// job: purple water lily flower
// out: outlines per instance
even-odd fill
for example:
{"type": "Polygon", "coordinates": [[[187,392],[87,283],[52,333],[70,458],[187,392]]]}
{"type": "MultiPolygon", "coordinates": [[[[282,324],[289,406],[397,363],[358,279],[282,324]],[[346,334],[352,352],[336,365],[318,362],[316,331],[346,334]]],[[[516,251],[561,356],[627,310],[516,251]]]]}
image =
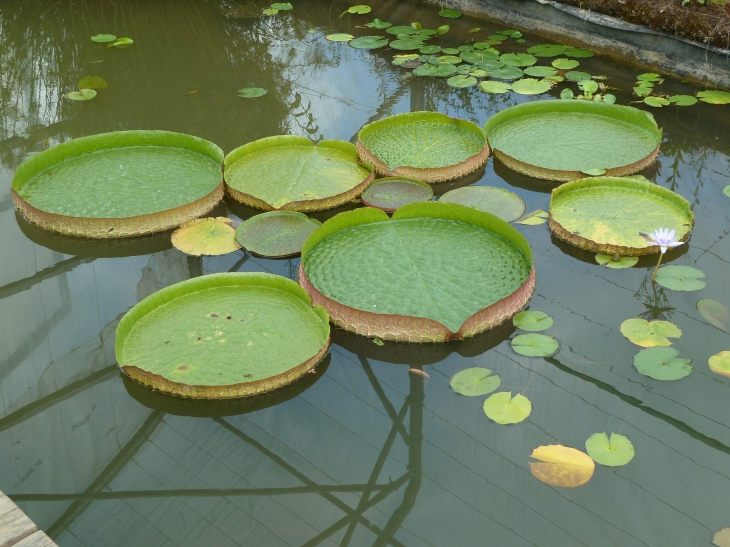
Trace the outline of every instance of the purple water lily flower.
{"type": "Polygon", "coordinates": [[[676,233],[674,229],[662,228],[658,228],[647,235],[643,234],[642,235],[647,244],[659,246],[662,254],[666,252],[668,248],[676,247],[685,243],[676,237],[676,233]]]}

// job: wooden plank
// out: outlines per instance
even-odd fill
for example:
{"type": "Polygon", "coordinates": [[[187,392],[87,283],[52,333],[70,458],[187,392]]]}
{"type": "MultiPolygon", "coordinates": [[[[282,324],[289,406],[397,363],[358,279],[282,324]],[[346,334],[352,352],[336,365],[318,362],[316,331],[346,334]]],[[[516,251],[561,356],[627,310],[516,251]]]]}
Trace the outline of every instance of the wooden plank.
{"type": "Polygon", "coordinates": [[[38,529],[38,531],[18,542],[12,547],[57,547],[55,543],[42,531],[38,529]]]}
{"type": "Polygon", "coordinates": [[[25,515],[21,509],[16,507],[16,508],[0,517],[0,547],[11,547],[21,540],[36,532],[37,528],[33,522],[25,515]]]}

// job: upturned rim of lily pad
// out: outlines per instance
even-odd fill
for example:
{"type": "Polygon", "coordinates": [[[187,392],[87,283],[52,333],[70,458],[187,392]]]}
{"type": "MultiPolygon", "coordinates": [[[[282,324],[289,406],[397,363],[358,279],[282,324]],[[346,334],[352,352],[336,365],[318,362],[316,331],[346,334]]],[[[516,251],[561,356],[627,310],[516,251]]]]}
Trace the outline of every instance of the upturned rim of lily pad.
{"type": "Polygon", "coordinates": [[[201,198],[177,207],[148,214],[110,218],[61,215],[35,207],[19,195],[21,188],[41,172],[69,159],[106,150],[144,146],[186,149],[210,158],[220,165],[222,170],[224,153],[216,144],[201,138],[181,133],[157,130],[131,130],[98,134],[74,139],[54,146],[29,158],[18,167],[12,179],[11,194],[17,210],[30,222],[46,230],[72,236],[99,239],[111,239],[141,236],[161,232],[178,227],[210,212],[223,199],[224,189],[222,172],[220,182],[201,198]]]}
{"type": "MultiPolygon", "coordinates": [[[[371,172],[363,181],[346,191],[319,199],[291,201],[277,208],[271,204],[250,194],[233,188],[226,178],[225,183],[226,193],[240,203],[265,211],[286,210],[304,212],[320,211],[337,207],[346,203],[360,195],[373,181],[376,173],[369,163],[359,163],[371,172]]],[[[357,149],[349,142],[337,140],[324,140],[316,144],[304,137],[293,135],[279,135],[259,139],[236,148],[224,157],[224,172],[241,159],[267,149],[281,147],[292,147],[297,146],[313,148],[317,147],[338,149],[351,155],[353,163],[357,163],[357,149]]]]}
{"type": "Polygon", "coordinates": [[[651,165],[658,157],[662,131],[657,125],[655,119],[650,113],[631,107],[600,102],[557,99],[553,100],[535,101],[519,104],[505,109],[491,117],[485,125],[485,131],[494,155],[498,159],[508,167],[522,174],[537,178],[562,182],[580,179],[586,176],[579,170],[559,170],[537,166],[510,156],[496,148],[490,137],[498,126],[518,118],[539,114],[563,112],[612,118],[633,125],[651,134],[657,147],[647,156],[633,163],[606,169],[605,175],[618,177],[633,174],[651,165]]]}
{"type": "Polygon", "coordinates": [[[125,365],[125,346],[134,327],[148,314],[173,302],[176,298],[216,287],[263,287],[282,293],[287,293],[292,297],[300,300],[308,306],[313,306],[309,296],[297,283],[282,276],[257,272],[211,274],[187,280],[167,287],[152,294],[135,305],[121,320],[116,330],[115,353],[119,367],[130,379],[164,393],[195,399],[228,399],[256,395],[274,390],[294,382],[315,367],[327,354],[331,342],[329,319],[325,310],[320,305],[312,307],[312,320],[321,322],[327,332],[326,340],[318,352],[300,364],[286,371],[263,379],[226,385],[192,385],[174,381],[136,366],[125,365]]]}
{"type": "Polygon", "coordinates": [[[384,211],[372,208],[362,208],[336,215],[312,233],[303,246],[298,273],[298,282],[309,295],[314,305],[321,305],[328,313],[332,322],[337,326],[360,335],[388,340],[410,342],[441,342],[466,338],[491,329],[509,320],[525,306],[535,289],[536,273],[529,243],[519,231],[503,220],[491,214],[457,204],[433,202],[420,202],[403,206],[394,212],[391,219],[384,211]],[[464,321],[455,333],[442,323],[430,318],[394,314],[376,313],[348,306],[326,296],[313,285],[307,276],[305,265],[308,253],[320,242],[331,235],[346,228],[373,223],[390,222],[419,218],[448,219],[469,223],[497,233],[515,245],[527,258],[531,267],[528,275],[521,285],[509,295],[475,313],[464,321]]]}
{"type": "Polygon", "coordinates": [[[602,188],[613,186],[635,191],[638,197],[644,194],[650,193],[660,197],[679,209],[686,215],[688,230],[679,240],[684,242],[689,239],[695,220],[689,201],[680,195],[666,188],[648,181],[624,177],[599,176],[576,180],[562,185],[552,190],[549,209],[548,226],[552,233],[558,238],[570,244],[585,250],[608,255],[637,256],[659,253],[661,249],[656,245],[648,245],[644,247],[632,247],[594,241],[564,228],[553,216],[553,204],[570,192],[589,190],[593,188],[602,188]]]}
{"type": "Polygon", "coordinates": [[[410,112],[393,115],[364,125],[359,131],[356,145],[359,158],[364,162],[371,164],[378,175],[389,177],[402,177],[420,180],[431,183],[448,181],[459,178],[475,171],[486,163],[490,153],[490,149],[485,132],[478,126],[472,122],[451,117],[438,112],[410,112]],[[397,167],[391,170],[386,164],[367,148],[363,140],[373,133],[394,126],[399,126],[422,121],[429,121],[450,124],[469,131],[479,136],[484,142],[483,148],[477,153],[460,162],[433,168],[418,168],[405,165],[397,167]]]}

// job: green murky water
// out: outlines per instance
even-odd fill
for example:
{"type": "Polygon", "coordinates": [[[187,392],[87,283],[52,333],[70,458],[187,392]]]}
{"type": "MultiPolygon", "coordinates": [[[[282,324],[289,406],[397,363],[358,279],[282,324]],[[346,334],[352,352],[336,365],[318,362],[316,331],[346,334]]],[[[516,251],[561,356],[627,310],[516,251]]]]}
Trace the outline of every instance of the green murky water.
{"type": "MultiPolygon", "coordinates": [[[[477,25],[485,36],[504,27],[465,18],[446,21],[435,16],[436,9],[404,1],[373,2],[371,15],[338,17],[350,4],[299,0],[293,11],[273,19],[252,19],[231,0],[106,2],[5,0],[0,8],[0,359],[0,487],[63,547],[88,546],[328,545],[459,546],[623,546],[709,545],[714,532],[730,524],[730,381],[709,371],[706,358],[730,347],[730,336],[707,323],[694,308],[698,298],[713,298],[729,307],[730,201],[721,191],[729,183],[730,107],[703,105],[652,110],[665,133],[659,161],[642,174],[690,199],[697,222],[689,245],[668,253],[667,262],[698,267],[707,274],[707,288],[690,294],[666,290],[649,283],[653,257],[628,270],[610,270],[595,264],[593,257],[552,239],[546,226],[517,226],[533,246],[539,282],[530,306],[556,318],[549,332],[561,342],[561,351],[553,358],[524,358],[511,351],[509,326],[464,342],[431,346],[378,344],[337,331],[330,357],[302,382],[262,399],[212,405],[160,398],[121,379],[112,352],[118,319],[141,298],[180,280],[219,271],[267,271],[294,278],[298,260],[263,260],[241,252],[217,258],[190,258],[171,248],[169,233],[137,241],[87,242],[47,235],[16,216],[10,196],[12,171],[30,154],[74,137],[122,129],[162,129],[190,133],[215,142],[227,152],[254,139],[282,133],[349,141],[364,123],[392,113],[432,109],[483,124],[489,116],[515,103],[540,98],[452,89],[439,79],[401,79],[405,71],[390,64],[392,52],[374,53],[324,41],[329,32],[363,33],[354,27],[376,17],[401,25],[417,20],[430,29],[447,21],[453,28],[439,43],[462,44],[477,25]],[[637,455],[627,467],[598,467],[590,482],[573,490],[550,487],[531,476],[527,457],[537,445],[558,444],[580,448],[591,434],[604,431],[621,433],[633,440],[637,455]],[[630,362],[639,349],[619,334],[619,324],[633,316],[670,319],[685,333],[673,346],[692,359],[696,372],[679,382],[658,382],[637,374],[630,362]],[[449,389],[449,377],[470,366],[486,366],[501,376],[503,389],[528,395],[534,407],[530,418],[516,426],[498,426],[483,416],[482,397],[459,397],[449,389]],[[102,76],[110,85],[89,102],[75,103],[63,98],[83,76],[102,76]],[[98,32],[133,37],[134,45],[122,51],[89,41],[98,32]],[[268,95],[247,101],[235,95],[243,87],[266,87],[268,95]],[[424,369],[431,379],[408,372],[408,364],[424,369]]],[[[551,185],[512,173],[491,158],[486,168],[470,178],[435,187],[437,193],[472,183],[510,188],[527,202],[527,210],[547,209],[551,185]]],[[[610,77],[610,85],[628,91],[641,70],[600,56],[581,60],[581,70],[610,77]]],[[[216,212],[246,219],[254,211],[223,203],[216,212]]],[[[668,80],[666,94],[695,93],[694,86],[668,80]]],[[[628,94],[616,92],[620,104],[632,100],[628,94]]],[[[525,46],[545,41],[528,35],[525,46]]]]}

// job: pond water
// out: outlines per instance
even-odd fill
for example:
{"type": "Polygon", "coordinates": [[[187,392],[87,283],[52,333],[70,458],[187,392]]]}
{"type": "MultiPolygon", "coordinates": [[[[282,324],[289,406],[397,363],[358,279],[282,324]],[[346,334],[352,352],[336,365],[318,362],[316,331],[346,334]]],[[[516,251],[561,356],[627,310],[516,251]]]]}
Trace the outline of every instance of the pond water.
{"type": "MultiPolygon", "coordinates": [[[[712,298],[730,307],[730,200],[722,191],[729,183],[730,107],[701,104],[651,110],[664,133],[659,160],[641,174],[689,199],[697,220],[690,243],[668,253],[666,263],[694,266],[706,274],[707,287],[697,292],[672,292],[649,282],[655,257],[642,259],[635,268],[614,271],[595,264],[594,257],[551,238],[548,227],[516,225],[534,249],[538,288],[529,306],[555,317],[549,333],[561,342],[559,354],[549,358],[522,358],[509,347],[514,328],[508,325],[472,339],[439,345],[379,344],[336,330],[330,356],[305,380],[264,399],[213,405],[160,397],[122,379],[113,355],[114,331],[121,316],[140,299],[172,283],[215,272],[262,270],[294,278],[299,260],[265,260],[241,252],[214,258],[191,258],[171,247],[169,234],[122,242],[87,242],[48,235],[17,216],[9,193],[13,171],[29,155],[75,137],[124,129],[161,129],[189,133],[216,142],[225,152],[263,136],[290,133],[312,138],[351,140],[364,123],[394,113],[430,109],[483,124],[492,114],[519,102],[556,98],[566,83],[541,96],[489,95],[476,88],[456,89],[432,78],[403,78],[407,71],[391,64],[394,51],[362,51],[323,39],[328,33],[381,34],[354,28],[377,17],[395,24],[452,25],[439,43],[456,46],[473,37],[468,30],[481,26],[481,38],[505,27],[483,21],[439,19],[435,8],[397,0],[371,2],[372,14],[339,17],[350,4],[297,0],[293,11],[271,18],[247,18],[248,11],[230,0],[177,0],[108,2],[4,0],[0,9],[0,382],[0,487],[62,546],[355,545],[432,546],[622,546],[710,545],[714,532],[730,525],[730,380],[709,371],[707,357],[730,348],[730,336],[704,320],[694,306],[699,298],[712,298]],[[531,451],[540,445],[561,444],[583,450],[588,436],[604,431],[625,434],[636,447],[636,456],[626,467],[598,467],[589,483],[572,490],[549,486],[533,478],[528,464],[531,451]],[[673,345],[694,362],[695,373],[678,382],[659,382],[638,374],[631,362],[638,349],[620,334],[619,325],[630,317],[669,319],[684,332],[673,345]],[[504,389],[530,397],[533,414],[522,424],[501,427],[484,417],[481,397],[462,397],[450,390],[449,377],[470,366],[485,366],[499,374],[504,389]],[[83,76],[102,76],[110,85],[89,102],[75,103],[64,98],[83,76]],[[88,39],[99,32],[133,37],[133,47],[111,50],[88,39]],[[253,100],[236,97],[242,87],[263,87],[269,94],[253,100]],[[409,372],[409,365],[430,377],[409,372]]],[[[436,194],[471,183],[516,191],[531,210],[548,208],[551,184],[515,174],[490,158],[486,168],[467,179],[435,186],[436,194]]],[[[641,69],[597,56],[581,60],[581,71],[606,75],[621,105],[634,100],[628,92],[641,69]]],[[[215,212],[235,218],[249,218],[255,211],[225,202],[215,212]]],[[[700,88],[671,79],[662,84],[668,94],[693,94],[700,88]]],[[[546,39],[525,35],[526,43],[501,46],[502,51],[521,51],[546,39]]]]}

